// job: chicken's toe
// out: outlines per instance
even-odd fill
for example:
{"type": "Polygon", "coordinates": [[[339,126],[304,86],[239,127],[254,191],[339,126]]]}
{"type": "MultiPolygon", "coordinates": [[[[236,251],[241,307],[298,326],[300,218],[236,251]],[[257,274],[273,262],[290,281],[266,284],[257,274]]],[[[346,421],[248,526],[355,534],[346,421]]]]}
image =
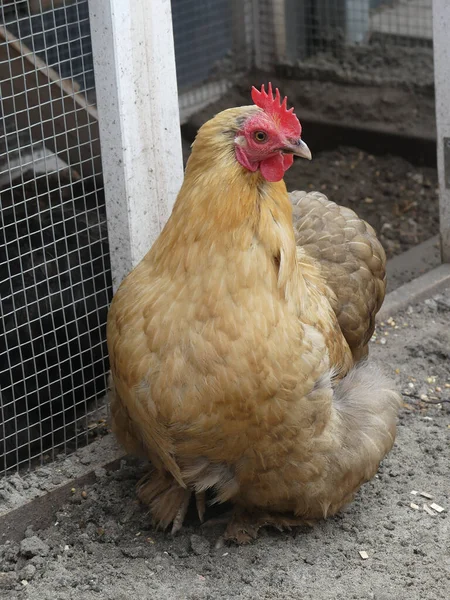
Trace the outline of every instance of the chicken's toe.
{"type": "Polygon", "coordinates": [[[228,524],[233,516],[233,510],[230,510],[217,517],[210,518],[203,522],[201,528],[210,528],[218,526],[224,526],[228,524]]]}
{"type": "Polygon", "coordinates": [[[171,534],[174,535],[181,529],[186,515],[188,510],[191,494],[190,490],[185,490],[182,501],[175,517],[172,525],[171,534]]]}
{"type": "Polygon", "coordinates": [[[206,507],[206,493],[204,492],[198,492],[195,494],[197,513],[201,524],[202,523],[204,522],[204,518],[206,507]]]}
{"type": "Polygon", "coordinates": [[[243,544],[248,543],[257,538],[258,533],[261,528],[269,526],[277,529],[280,531],[289,530],[293,527],[298,526],[305,525],[305,521],[300,517],[290,516],[286,515],[259,511],[250,512],[240,508],[236,508],[230,521],[229,522],[224,535],[225,540],[233,541],[239,544],[243,544]]]}

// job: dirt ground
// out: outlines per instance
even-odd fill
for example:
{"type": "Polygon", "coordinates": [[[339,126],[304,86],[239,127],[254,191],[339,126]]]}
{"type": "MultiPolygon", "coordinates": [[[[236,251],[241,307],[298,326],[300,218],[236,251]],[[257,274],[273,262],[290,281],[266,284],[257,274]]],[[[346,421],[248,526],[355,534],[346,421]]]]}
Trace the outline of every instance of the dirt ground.
{"type": "MultiPolygon", "coordinates": [[[[355,122],[378,127],[389,127],[398,132],[405,132],[426,136],[435,133],[434,77],[433,49],[424,47],[404,47],[394,44],[371,43],[367,45],[342,45],[314,54],[308,59],[279,67],[276,73],[254,71],[236,83],[232,89],[214,107],[221,109],[250,103],[250,85],[259,86],[270,81],[286,95],[300,117],[308,115],[310,111],[323,119],[340,121],[352,126],[355,122]]],[[[208,106],[200,115],[202,119],[212,112],[208,106]]],[[[240,71],[232,64],[228,73],[235,73],[240,71]]],[[[218,78],[224,76],[220,71],[218,78]]]]}
{"type": "MultiPolygon", "coordinates": [[[[379,325],[371,345],[372,358],[385,364],[404,396],[395,447],[382,465],[375,479],[364,486],[353,503],[339,515],[313,527],[283,533],[267,530],[252,545],[215,547],[223,526],[200,527],[193,516],[177,537],[153,530],[145,508],[136,503],[134,485],[143,468],[130,461],[122,463],[120,470],[114,472],[98,471],[96,484],[75,490],[71,501],[55,513],[53,526],[43,531],[27,530],[26,536],[19,544],[7,542],[0,548],[0,598],[11,600],[125,600],[134,599],[188,600],[249,599],[318,600],[352,599],[359,600],[387,600],[393,598],[413,600],[440,600],[450,596],[450,508],[448,451],[450,428],[450,288],[443,293],[412,307],[379,325]],[[422,507],[433,503],[445,508],[440,514],[431,508],[429,515],[422,507]],[[416,495],[412,491],[429,493],[432,498],[416,495]],[[359,551],[367,551],[368,559],[361,558],[359,551]]],[[[216,515],[210,508],[208,517],[216,515]]]]}

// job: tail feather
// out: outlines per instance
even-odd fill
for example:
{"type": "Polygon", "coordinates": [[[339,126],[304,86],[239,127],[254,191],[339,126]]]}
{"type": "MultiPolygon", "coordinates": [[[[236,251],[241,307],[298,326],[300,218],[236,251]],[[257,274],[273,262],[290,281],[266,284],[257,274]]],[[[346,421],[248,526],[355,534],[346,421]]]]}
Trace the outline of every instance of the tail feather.
{"type": "Polygon", "coordinates": [[[364,450],[369,454],[375,451],[386,454],[391,448],[394,442],[395,436],[397,414],[401,403],[401,395],[394,390],[392,383],[379,366],[367,361],[361,361],[339,382],[334,391],[333,403],[340,426],[343,446],[349,451],[354,450],[359,454],[364,450]]]}
{"type": "MultiPolygon", "coordinates": [[[[332,483],[346,498],[341,504],[347,503],[361,484],[373,478],[381,461],[391,449],[395,440],[397,415],[401,402],[401,395],[395,391],[392,383],[379,366],[367,361],[361,361],[334,388],[333,403],[334,412],[333,427],[337,442],[332,456],[330,456],[331,470],[335,474],[332,483]]],[[[326,509],[330,513],[336,512],[332,506],[326,509]]]]}
{"type": "Polygon", "coordinates": [[[374,477],[381,461],[392,448],[395,438],[397,416],[402,397],[394,390],[392,382],[386,377],[380,367],[364,360],[351,369],[346,376],[333,386],[332,377],[323,378],[322,384],[333,388],[331,419],[318,437],[316,451],[326,457],[326,467],[320,481],[312,481],[304,486],[303,492],[297,499],[295,513],[315,519],[330,516],[350,502],[361,485],[374,477]]]}

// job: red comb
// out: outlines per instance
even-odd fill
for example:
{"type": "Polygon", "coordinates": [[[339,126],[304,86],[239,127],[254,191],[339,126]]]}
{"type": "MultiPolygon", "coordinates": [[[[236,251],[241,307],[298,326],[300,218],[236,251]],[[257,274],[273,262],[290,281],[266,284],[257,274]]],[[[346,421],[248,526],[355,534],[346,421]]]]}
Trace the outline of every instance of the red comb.
{"type": "Polygon", "coordinates": [[[264,83],[262,86],[260,91],[253,86],[252,89],[252,99],[255,104],[280,122],[283,126],[289,129],[293,136],[300,137],[302,128],[298,119],[294,112],[294,108],[287,109],[287,97],[285,97],[281,103],[281,96],[278,88],[276,88],[275,95],[273,97],[272,85],[269,81],[268,90],[266,93],[264,83]]]}

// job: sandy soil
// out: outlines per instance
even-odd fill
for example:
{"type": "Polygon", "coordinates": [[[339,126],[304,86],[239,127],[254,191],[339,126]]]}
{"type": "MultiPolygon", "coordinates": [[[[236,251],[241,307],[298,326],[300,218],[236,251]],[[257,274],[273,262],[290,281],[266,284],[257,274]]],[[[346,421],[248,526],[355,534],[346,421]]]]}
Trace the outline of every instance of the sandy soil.
{"type": "Polygon", "coordinates": [[[385,363],[404,395],[404,405],[400,415],[397,442],[374,480],[363,487],[354,503],[338,516],[316,526],[285,533],[266,531],[251,546],[214,548],[222,530],[222,526],[200,527],[192,516],[183,532],[175,538],[152,529],[145,509],[135,501],[134,486],[142,468],[128,461],[116,472],[98,472],[98,481],[84,490],[76,490],[71,501],[56,513],[54,525],[43,531],[28,530],[20,544],[6,542],[0,550],[0,598],[12,600],[130,600],[160,599],[164,600],[269,599],[298,600],[371,599],[440,600],[450,596],[450,509],[448,448],[450,424],[450,294],[450,288],[444,293],[413,307],[378,327],[371,349],[372,358],[385,363]],[[434,502],[443,507],[444,512],[428,514],[422,507],[434,502]],[[432,499],[412,494],[413,490],[432,494],[432,499]],[[359,551],[367,551],[368,559],[362,559],[359,551]],[[435,406],[425,402],[443,400],[435,406]]]}

